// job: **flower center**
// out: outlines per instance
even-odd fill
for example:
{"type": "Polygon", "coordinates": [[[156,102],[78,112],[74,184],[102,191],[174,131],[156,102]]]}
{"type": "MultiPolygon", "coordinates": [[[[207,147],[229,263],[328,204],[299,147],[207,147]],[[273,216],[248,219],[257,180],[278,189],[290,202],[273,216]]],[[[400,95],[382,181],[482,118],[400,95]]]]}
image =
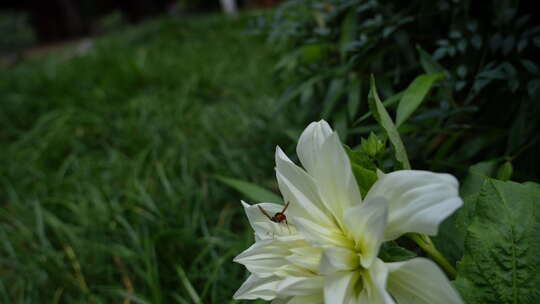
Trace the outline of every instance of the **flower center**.
{"type": "Polygon", "coordinates": [[[363,291],[364,287],[364,282],[362,273],[364,272],[362,271],[360,271],[360,275],[359,275],[357,280],[356,281],[353,286],[353,294],[359,295],[357,294],[359,294],[363,291]]]}
{"type": "Polygon", "coordinates": [[[366,287],[367,281],[365,280],[370,280],[366,277],[363,277],[367,274],[366,273],[365,269],[360,266],[359,265],[359,269],[354,270],[355,274],[353,278],[352,287],[350,291],[351,292],[351,296],[356,299],[356,302],[358,302],[366,287]]]}

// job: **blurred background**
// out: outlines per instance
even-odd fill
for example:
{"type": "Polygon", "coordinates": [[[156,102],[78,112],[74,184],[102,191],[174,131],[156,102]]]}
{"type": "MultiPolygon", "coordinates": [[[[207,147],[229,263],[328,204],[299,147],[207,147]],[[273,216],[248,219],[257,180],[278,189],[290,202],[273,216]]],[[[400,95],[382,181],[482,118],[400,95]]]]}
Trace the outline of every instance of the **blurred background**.
{"type": "MultiPolygon", "coordinates": [[[[539,69],[540,19],[528,1],[493,0],[489,1],[289,0],[200,1],[196,0],[72,1],[7,0],[0,3],[0,303],[236,303],[231,297],[246,277],[245,269],[231,260],[254,241],[239,201],[278,201],[273,156],[276,144],[292,156],[298,136],[309,122],[323,118],[329,121],[353,150],[365,150],[376,165],[386,171],[400,169],[382,130],[368,112],[369,76],[374,74],[381,98],[397,125],[414,168],[453,173],[463,182],[462,195],[466,195],[476,176],[492,176],[503,180],[540,181],[539,69]],[[397,111],[398,104],[408,97],[416,106],[406,115],[397,111]],[[373,150],[366,140],[373,133],[383,145],[373,150]]],[[[440,245],[454,263],[460,256],[460,248],[440,245]]]]}

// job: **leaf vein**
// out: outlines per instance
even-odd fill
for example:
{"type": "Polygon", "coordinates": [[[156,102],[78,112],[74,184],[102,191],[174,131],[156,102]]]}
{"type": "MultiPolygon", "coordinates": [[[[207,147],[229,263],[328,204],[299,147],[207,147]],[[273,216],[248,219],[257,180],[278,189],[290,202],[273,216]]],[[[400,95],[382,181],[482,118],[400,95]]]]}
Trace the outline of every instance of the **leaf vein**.
{"type": "MultiPolygon", "coordinates": [[[[517,273],[516,266],[516,252],[515,231],[514,222],[510,220],[510,230],[511,234],[510,236],[511,240],[512,256],[512,284],[513,304],[517,304],[517,288],[516,283],[517,279],[516,277],[517,273]]],[[[512,213],[505,198],[500,191],[500,189],[492,184],[494,187],[496,193],[499,197],[507,211],[509,215],[512,213]]]]}

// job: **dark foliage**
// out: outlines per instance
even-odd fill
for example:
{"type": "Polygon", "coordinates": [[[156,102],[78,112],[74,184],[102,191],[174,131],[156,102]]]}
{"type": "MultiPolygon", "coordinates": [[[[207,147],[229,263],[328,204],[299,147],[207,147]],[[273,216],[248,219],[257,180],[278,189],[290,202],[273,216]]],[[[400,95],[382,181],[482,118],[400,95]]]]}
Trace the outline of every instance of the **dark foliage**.
{"type": "Polygon", "coordinates": [[[330,119],[350,145],[358,145],[361,136],[376,128],[368,119],[366,100],[370,73],[375,75],[381,96],[391,112],[403,102],[407,86],[421,73],[444,73],[444,79],[437,81],[421,106],[399,128],[415,167],[454,172],[459,175],[472,164],[489,158],[500,164],[513,165],[514,178],[518,180],[539,180],[540,163],[534,152],[540,148],[539,123],[540,106],[536,100],[539,96],[540,70],[535,60],[540,44],[540,19],[534,17],[525,1],[491,1],[485,2],[463,1],[370,1],[348,0],[306,1],[292,0],[283,4],[271,19],[258,21],[282,56],[282,60],[276,67],[282,82],[288,85],[281,97],[282,107],[294,107],[298,113],[297,120],[305,122],[320,118],[330,119]]]}

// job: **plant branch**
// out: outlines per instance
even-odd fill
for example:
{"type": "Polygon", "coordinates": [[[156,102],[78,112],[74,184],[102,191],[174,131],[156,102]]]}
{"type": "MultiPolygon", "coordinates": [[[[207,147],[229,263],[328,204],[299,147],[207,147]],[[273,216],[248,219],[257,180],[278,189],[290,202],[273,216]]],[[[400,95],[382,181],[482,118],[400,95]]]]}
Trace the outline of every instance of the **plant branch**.
{"type": "Polygon", "coordinates": [[[448,261],[437,249],[431,240],[428,235],[414,233],[406,235],[412,240],[428,254],[436,263],[440,265],[447,274],[450,279],[454,280],[457,274],[456,270],[448,261]]]}

